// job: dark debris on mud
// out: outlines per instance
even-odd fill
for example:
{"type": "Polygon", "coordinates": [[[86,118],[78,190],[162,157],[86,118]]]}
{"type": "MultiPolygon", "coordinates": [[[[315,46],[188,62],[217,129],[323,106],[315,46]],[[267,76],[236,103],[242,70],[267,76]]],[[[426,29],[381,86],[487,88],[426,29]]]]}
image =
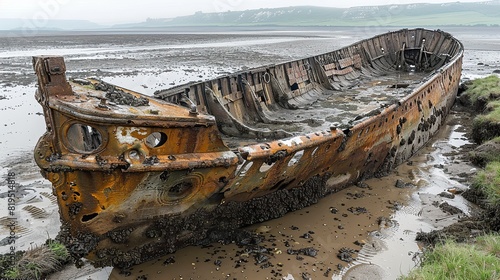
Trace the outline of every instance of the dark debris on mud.
{"type": "Polygon", "coordinates": [[[349,263],[355,261],[354,255],[358,252],[356,250],[345,247],[342,247],[339,251],[337,255],[338,258],[343,261],[349,263]]]}
{"type": "Polygon", "coordinates": [[[439,204],[439,207],[442,211],[447,213],[451,215],[461,214],[465,213],[462,210],[457,207],[451,205],[446,202],[439,204]]]}
{"type": "Polygon", "coordinates": [[[417,241],[422,242],[427,245],[431,245],[432,246],[439,243],[443,243],[448,240],[451,240],[457,242],[467,242],[472,239],[485,233],[490,231],[490,228],[478,217],[474,218],[466,218],[441,230],[435,230],[427,233],[425,232],[418,232],[416,238],[417,241]]]}

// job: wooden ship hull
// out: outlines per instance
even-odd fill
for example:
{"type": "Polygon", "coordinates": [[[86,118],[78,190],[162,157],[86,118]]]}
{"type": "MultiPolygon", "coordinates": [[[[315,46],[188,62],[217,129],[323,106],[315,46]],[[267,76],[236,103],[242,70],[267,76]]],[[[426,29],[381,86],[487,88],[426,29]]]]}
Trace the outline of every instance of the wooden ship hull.
{"type": "Polygon", "coordinates": [[[36,96],[44,111],[47,129],[35,148],[34,155],[43,175],[52,182],[59,206],[62,225],[60,237],[74,258],[86,257],[97,266],[127,267],[173,251],[181,247],[213,241],[237,228],[275,218],[317,202],[321,197],[373,176],[382,176],[407,159],[426,143],[440,127],[454,102],[460,81],[463,52],[463,45],[448,33],[422,29],[405,29],[380,35],[325,54],[244,71],[201,82],[195,82],[156,92],[153,98],[93,79],[66,81],[64,58],[44,56],[32,58],[39,85],[36,96]]]}

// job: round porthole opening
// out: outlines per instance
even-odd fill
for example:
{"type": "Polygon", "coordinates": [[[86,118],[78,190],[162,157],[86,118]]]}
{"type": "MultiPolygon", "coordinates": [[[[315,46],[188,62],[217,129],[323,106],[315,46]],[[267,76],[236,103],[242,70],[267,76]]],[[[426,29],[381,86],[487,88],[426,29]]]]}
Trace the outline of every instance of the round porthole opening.
{"type": "Polygon", "coordinates": [[[166,143],[168,138],[166,134],[162,132],[153,132],[148,137],[147,136],[145,141],[147,146],[150,148],[156,148],[161,146],[165,144],[166,143]]]}
{"type": "Polygon", "coordinates": [[[92,126],[79,123],[75,123],[70,126],[67,132],[67,141],[71,148],[79,152],[87,153],[91,153],[95,151],[101,147],[103,140],[101,133],[96,128],[92,126]]]}

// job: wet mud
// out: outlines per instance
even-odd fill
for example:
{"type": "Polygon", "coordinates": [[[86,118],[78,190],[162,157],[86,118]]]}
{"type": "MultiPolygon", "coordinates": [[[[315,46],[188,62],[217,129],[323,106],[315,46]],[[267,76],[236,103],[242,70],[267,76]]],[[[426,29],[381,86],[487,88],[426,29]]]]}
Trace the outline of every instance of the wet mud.
{"type": "MultiPolygon", "coordinates": [[[[286,206],[297,210],[282,217],[230,232],[216,231],[207,239],[178,251],[139,265],[124,269],[106,267],[97,269],[84,261],[80,269],[70,266],[48,279],[310,279],[363,279],[367,274],[373,279],[395,279],[417,265],[420,249],[415,239],[419,233],[440,229],[471,216],[477,207],[463,198],[460,190],[465,190],[478,167],[470,164],[465,156],[474,146],[467,137],[465,127],[469,125],[470,116],[455,108],[437,136],[406,163],[402,164],[386,177],[367,180],[321,199],[293,200],[286,206]]],[[[74,77],[96,76],[104,81],[149,94],[185,81],[211,78],[225,72],[302,57],[340,47],[377,33],[379,30],[358,30],[312,32],[307,35],[298,33],[268,34],[258,39],[262,44],[250,43],[256,36],[244,34],[219,36],[199,34],[174,36],[170,35],[76,36],[61,41],[60,50],[68,53],[68,69],[76,69],[70,75],[74,77]],[[102,51],[105,47],[114,49],[126,42],[123,51],[102,51]],[[203,46],[192,49],[185,44],[194,44],[203,46]],[[222,41],[230,47],[216,46],[222,41]],[[93,45],[93,51],[85,49],[93,45]]],[[[3,121],[0,141],[2,161],[2,175],[11,170],[16,172],[19,185],[17,244],[19,250],[25,250],[33,243],[43,243],[48,236],[54,238],[59,232],[58,213],[50,183],[42,179],[32,159],[31,150],[37,139],[45,130],[41,110],[32,95],[35,89],[29,56],[53,47],[50,38],[44,41],[45,46],[25,38],[2,40],[0,64],[6,67],[1,72],[0,115],[3,121]],[[27,53],[16,53],[19,48],[27,53]]],[[[499,34],[494,30],[489,31],[465,30],[450,31],[465,43],[464,78],[472,78],[487,75],[500,68],[499,46],[497,40],[486,40],[490,34],[499,34]]],[[[0,240],[8,234],[3,216],[0,220],[0,240]]],[[[455,231],[464,230],[464,234],[475,234],[483,230],[471,225],[469,233],[458,226],[455,231]]],[[[6,182],[0,183],[0,195],[5,192],[6,182]]],[[[261,211],[268,218],[282,216],[261,211]]],[[[0,252],[5,253],[9,248],[0,244],[0,252]]],[[[254,223],[259,217],[248,216],[254,223]]],[[[242,226],[250,221],[240,221],[242,226]]]]}

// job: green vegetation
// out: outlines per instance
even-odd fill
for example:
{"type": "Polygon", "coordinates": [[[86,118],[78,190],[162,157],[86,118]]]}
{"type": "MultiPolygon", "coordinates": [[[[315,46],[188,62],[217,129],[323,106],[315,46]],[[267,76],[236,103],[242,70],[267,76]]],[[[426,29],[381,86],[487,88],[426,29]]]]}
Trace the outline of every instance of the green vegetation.
{"type": "MultiPolygon", "coordinates": [[[[500,100],[495,100],[497,101],[491,101],[486,105],[485,112],[488,112],[484,115],[477,117],[483,121],[494,122],[500,122],[500,100]]],[[[496,96],[500,96],[500,92],[499,94],[496,96]]]]}
{"type": "Polygon", "coordinates": [[[488,77],[472,81],[467,87],[467,89],[461,98],[462,103],[469,105],[478,112],[483,112],[484,114],[479,115],[474,119],[472,131],[472,137],[476,143],[480,144],[496,137],[500,135],[500,77],[493,75],[488,77]]]}
{"type": "Polygon", "coordinates": [[[472,186],[482,191],[486,196],[487,200],[491,207],[500,208],[500,161],[495,161],[487,164],[484,170],[480,171],[477,175],[472,186]]]}
{"type": "Polygon", "coordinates": [[[47,243],[41,246],[36,246],[24,252],[17,252],[15,264],[10,263],[9,259],[5,256],[0,256],[0,265],[2,265],[2,271],[0,274],[0,279],[41,279],[45,276],[55,271],[67,263],[69,254],[64,245],[56,241],[48,240],[47,243]]]}
{"type": "Polygon", "coordinates": [[[430,250],[424,254],[421,266],[402,279],[409,280],[423,280],[460,279],[467,280],[472,279],[483,280],[492,280],[500,278],[500,236],[496,235],[486,235],[478,238],[474,244],[459,244],[449,241],[443,244],[438,244],[434,249],[430,250]]]}
{"type": "Polygon", "coordinates": [[[500,209],[500,77],[493,75],[485,78],[474,80],[468,87],[464,95],[469,99],[473,106],[479,112],[483,112],[483,114],[477,115],[474,120],[472,130],[472,137],[478,143],[486,142],[475,149],[470,155],[473,162],[486,167],[477,174],[471,187],[471,191],[478,193],[486,198],[488,205],[485,205],[492,214],[486,218],[492,229],[500,228],[500,209]]]}
{"type": "Polygon", "coordinates": [[[471,84],[469,84],[467,89],[465,93],[469,98],[471,102],[475,105],[479,102],[486,102],[489,100],[493,100],[500,97],[500,79],[497,75],[492,75],[484,78],[473,80],[471,84]]]}

